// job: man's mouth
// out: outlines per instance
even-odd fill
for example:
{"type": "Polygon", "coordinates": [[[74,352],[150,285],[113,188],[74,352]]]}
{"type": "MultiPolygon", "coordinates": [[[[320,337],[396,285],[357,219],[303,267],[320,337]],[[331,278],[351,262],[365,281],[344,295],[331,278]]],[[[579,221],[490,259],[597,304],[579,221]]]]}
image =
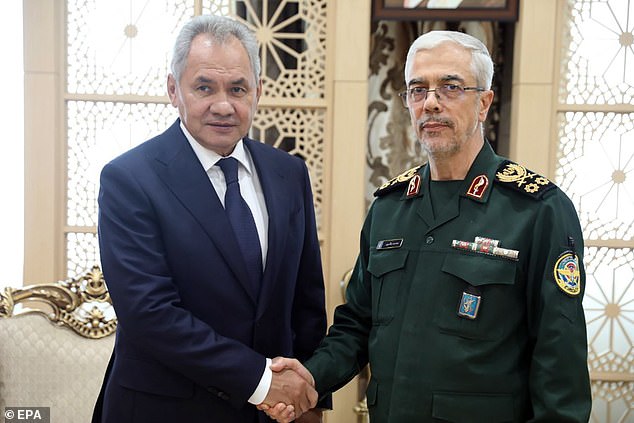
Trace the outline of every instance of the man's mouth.
{"type": "Polygon", "coordinates": [[[431,131],[440,130],[444,128],[450,128],[454,126],[451,121],[444,119],[435,119],[428,119],[422,120],[419,124],[419,129],[424,130],[431,131]]]}
{"type": "Polygon", "coordinates": [[[231,123],[227,122],[211,122],[206,124],[209,126],[226,127],[230,127],[235,126],[231,123]]]}
{"type": "Polygon", "coordinates": [[[432,123],[423,124],[422,127],[422,129],[427,130],[437,130],[446,127],[446,125],[438,123],[432,123]]]}

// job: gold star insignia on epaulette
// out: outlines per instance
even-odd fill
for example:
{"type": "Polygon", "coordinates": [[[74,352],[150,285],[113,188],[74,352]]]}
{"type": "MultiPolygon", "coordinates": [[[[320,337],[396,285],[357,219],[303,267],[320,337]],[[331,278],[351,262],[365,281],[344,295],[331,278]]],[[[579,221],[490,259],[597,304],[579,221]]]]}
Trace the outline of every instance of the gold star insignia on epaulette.
{"type": "Polygon", "coordinates": [[[496,175],[496,181],[502,183],[506,186],[529,195],[535,198],[539,198],[547,191],[556,186],[546,178],[538,174],[533,172],[518,164],[510,161],[505,161],[498,169],[496,175]]]}
{"type": "Polygon", "coordinates": [[[408,170],[393,178],[386,182],[382,185],[375,191],[374,196],[378,197],[388,192],[390,192],[398,186],[406,182],[407,182],[417,174],[422,165],[420,165],[408,170]]]}

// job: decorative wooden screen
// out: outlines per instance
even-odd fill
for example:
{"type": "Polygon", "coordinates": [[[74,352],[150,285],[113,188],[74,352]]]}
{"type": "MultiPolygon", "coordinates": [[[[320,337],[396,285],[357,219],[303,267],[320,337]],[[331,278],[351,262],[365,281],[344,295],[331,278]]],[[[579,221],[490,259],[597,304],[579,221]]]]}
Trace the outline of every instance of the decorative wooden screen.
{"type": "Polygon", "coordinates": [[[326,30],[327,0],[277,0],[271,1],[249,0],[158,0],[154,1],[116,0],[109,1],[67,0],[66,15],[66,67],[64,88],[66,109],[66,215],[63,240],[66,244],[66,274],[70,277],[81,274],[100,261],[96,234],[98,179],[99,172],[106,162],[137,144],[159,133],[172,123],[177,115],[167,99],[165,87],[173,41],[180,27],[192,16],[199,14],[232,15],[244,20],[255,30],[261,46],[264,91],[252,130],[251,136],[305,159],[310,171],[321,238],[323,243],[322,223],[324,204],[324,149],[327,117],[326,30]]]}
{"type": "Polygon", "coordinates": [[[593,383],[593,409],[591,422],[634,422],[634,139],[634,0],[567,0],[563,15],[561,64],[557,108],[558,131],[556,181],[575,203],[585,236],[587,283],[584,301],[589,341],[589,366],[593,383]]]}

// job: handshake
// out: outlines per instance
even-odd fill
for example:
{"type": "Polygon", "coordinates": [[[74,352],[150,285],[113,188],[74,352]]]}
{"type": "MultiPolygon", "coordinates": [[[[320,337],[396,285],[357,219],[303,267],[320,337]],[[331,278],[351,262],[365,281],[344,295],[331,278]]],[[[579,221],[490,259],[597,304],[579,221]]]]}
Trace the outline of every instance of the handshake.
{"type": "Polygon", "coordinates": [[[287,423],[297,419],[299,421],[301,416],[306,413],[301,420],[303,422],[321,422],[321,411],[313,410],[317,403],[318,395],[315,389],[315,382],[309,371],[296,359],[278,357],[274,358],[270,367],[273,373],[270,389],[263,402],[256,407],[263,411],[271,418],[281,423],[287,423]]]}

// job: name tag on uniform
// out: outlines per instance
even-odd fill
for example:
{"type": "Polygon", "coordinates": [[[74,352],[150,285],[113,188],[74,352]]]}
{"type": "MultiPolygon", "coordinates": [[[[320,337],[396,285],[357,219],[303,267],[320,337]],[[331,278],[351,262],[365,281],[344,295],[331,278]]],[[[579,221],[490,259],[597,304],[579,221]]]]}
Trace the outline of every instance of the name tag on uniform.
{"type": "Polygon", "coordinates": [[[380,240],[377,245],[377,250],[395,249],[401,247],[403,243],[403,239],[393,239],[389,240],[380,240]]]}
{"type": "Polygon", "coordinates": [[[469,292],[463,292],[461,300],[459,305],[458,312],[458,316],[473,320],[476,318],[480,306],[481,298],[480,296],[468,293],[469,292]]]}

